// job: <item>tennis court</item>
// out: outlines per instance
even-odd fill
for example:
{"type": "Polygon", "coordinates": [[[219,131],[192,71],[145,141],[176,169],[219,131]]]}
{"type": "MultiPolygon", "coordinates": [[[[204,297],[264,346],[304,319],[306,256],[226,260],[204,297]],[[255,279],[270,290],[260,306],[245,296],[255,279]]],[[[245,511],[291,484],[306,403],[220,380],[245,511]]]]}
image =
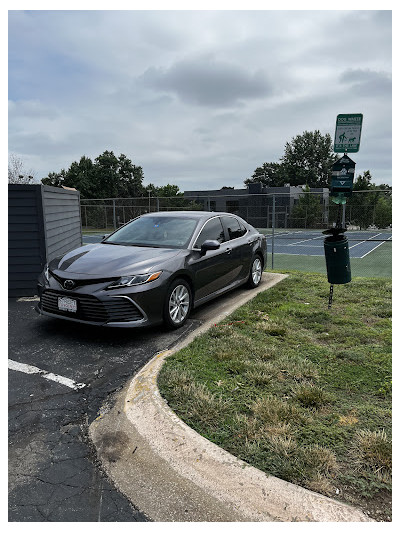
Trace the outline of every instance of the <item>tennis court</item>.
{"type": "MultiPolygon", "coordinates": [[[[313,256],[324,256],[323,240],[328,235],[323,235],[321,230],[317,231],[293,230],[279,231],[274,234],[274,254],[283,254],[313,256]]],[[[349,242],[350,257],[362,259],[376,250],[386,242],[391,241],[392,237],[392,233],[386,230],[382,231],[377,230],[375,231],[348,231],[345,234],[349,242]]],[[[271,252],[272,240],[272,234],[267,234],[269,249],[271,252]]]]}
{"type": "MultiPolygon", "coordinates": [[[[267,234],[268,248],[268,266],[274,270],[298,270],[302,271],[326,273],[326,268],[323,242],[326,237],[321,230],[303,230],[291,229],[287,230],[277,229],[274,235],[274,242],[272,242],[271,229],[261,231],[267,234]]],[[[376,230],[362,231],[350,230],[345,233],[348,240],[351,263],[352,276],[369,277],[392,277],[392,230],[376,230]]]]}

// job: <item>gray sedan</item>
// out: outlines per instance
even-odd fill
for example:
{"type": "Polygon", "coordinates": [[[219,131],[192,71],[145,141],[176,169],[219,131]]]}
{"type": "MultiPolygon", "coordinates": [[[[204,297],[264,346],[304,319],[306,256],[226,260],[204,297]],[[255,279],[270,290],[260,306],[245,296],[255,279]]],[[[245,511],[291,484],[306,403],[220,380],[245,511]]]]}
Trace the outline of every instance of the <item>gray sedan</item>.
{"type": "Polygon", "coordinates": [[[242,284],[246,284],[251,288],[259,285],[266,260],[266,237],[239,217],[228,213],[188,211],[183,212],[162,212],[146,214],[133,220],[96,244],[89,244],[74,250],[46,265],[38,283],[40,301],[36,309],[41,314],[62,319],[95,325],[111,327],[138,327],[157,324],[164,322],[172,328],[182,327],[192,309],[242,284]]]}

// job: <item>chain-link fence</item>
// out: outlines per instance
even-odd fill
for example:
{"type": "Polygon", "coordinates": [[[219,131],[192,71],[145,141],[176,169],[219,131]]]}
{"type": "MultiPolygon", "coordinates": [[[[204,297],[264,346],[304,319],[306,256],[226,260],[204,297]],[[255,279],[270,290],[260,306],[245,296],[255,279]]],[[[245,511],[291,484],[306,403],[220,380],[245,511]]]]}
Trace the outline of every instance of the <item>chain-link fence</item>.
{"type": "Polygon", "coordinates": [[[125,198],[95,199],[81,199],[81,211],[82,227],[84,231],[89,232],[108,231],[116,229],[122,225],[143,214],[150,212],[184,210],[202,210],[201,205],[194,202],[183,197],[149,197],[125,198]]]}
{"type": "Polygon", "coordinates": [[[346,225],[349,244],[352,273],[358,276],[384,277],[391,276],[391,254],[392,190],[382,190],[354,191],[345,206],[334,204],[327,188],[316,192],[304,192],[296,188],[287,188],[289,192],[276,194],[243,194],[241,190],[226,195],[223,190],[209,195],[205,193],[166,198],[159,197],[122,198],[81,200],[81,210],[82,226],[84,232],[109,233],[137,216],[148,212],[194,210],[218,211],[229,212],[238,215],[267,235],[269,256],[267,267],[275,270],[294,269],[325,272],[325,264],[323,241],[323,231],[335,225],[346,225]]]}

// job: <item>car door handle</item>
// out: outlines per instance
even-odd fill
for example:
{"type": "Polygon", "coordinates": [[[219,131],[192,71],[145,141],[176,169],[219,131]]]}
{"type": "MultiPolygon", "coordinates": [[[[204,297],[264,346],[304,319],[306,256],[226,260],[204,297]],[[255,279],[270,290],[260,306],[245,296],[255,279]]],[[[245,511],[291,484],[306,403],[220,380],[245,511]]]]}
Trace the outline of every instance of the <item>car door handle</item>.
{"type": "Polygon", "coordinates": [[[230,248],[226,248],[226,252],[227,254],[231,254],[232,249],[230,248]]]}
{"type": "Polygon", "coordinates": [[[250,239],[246,242],[250,245],[251,245],[255,243],[257,239],[250,240],[250,239]]]}

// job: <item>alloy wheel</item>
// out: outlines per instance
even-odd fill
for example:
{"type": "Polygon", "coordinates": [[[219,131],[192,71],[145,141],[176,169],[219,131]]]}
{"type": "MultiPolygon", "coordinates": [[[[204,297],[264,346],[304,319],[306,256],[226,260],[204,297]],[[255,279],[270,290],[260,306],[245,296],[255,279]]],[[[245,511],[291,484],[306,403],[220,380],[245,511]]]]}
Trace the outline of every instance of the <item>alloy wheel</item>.
{"type": "Polygon", "coordinates": [[[262,275],[262,264],[260,259],[259,258],[255,258],[252,265],[252,272],[251,272],[253,283],[256,287],[258,285],[261,279],[262,275]]]}
{"type": "Polygon", "coordinates": [[[190,307],[190,295],[188,289],[183,285],[177,285],[172,292],[169,299],[169,315],[173,323],[177,325],[184,321],[189,311],[190,307]]]}

